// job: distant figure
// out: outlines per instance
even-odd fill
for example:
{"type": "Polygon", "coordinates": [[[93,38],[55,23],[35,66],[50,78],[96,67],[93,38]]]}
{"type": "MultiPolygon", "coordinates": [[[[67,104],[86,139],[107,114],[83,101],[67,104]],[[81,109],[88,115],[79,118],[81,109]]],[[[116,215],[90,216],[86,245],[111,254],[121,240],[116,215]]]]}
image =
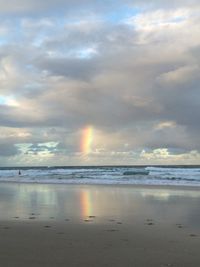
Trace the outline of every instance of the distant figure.
{"type": "Polygon", "coordinates": [[[18,175],[21,175],[21,171],[19,169],[18,175]]]}

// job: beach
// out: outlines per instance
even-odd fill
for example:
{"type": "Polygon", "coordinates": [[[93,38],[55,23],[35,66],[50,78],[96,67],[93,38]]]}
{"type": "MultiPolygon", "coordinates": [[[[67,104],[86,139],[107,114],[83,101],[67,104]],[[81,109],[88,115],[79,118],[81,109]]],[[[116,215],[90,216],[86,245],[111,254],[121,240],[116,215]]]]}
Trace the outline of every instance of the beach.
{"type": "Polygon", "coordinates": [[[200,241],[200,189],[192,187],[115,185],[32,184],[14,183],[0,183],[0,265],[4,267],[29,266],[55,267],[60,266],[87,266],[96,267],[105,266],[109,267],[113,266],[118,267],[124,266],[129,267],[162,267],[166,266],[195,267],[200,266],[200,257],[199,253],[200,241]]]}

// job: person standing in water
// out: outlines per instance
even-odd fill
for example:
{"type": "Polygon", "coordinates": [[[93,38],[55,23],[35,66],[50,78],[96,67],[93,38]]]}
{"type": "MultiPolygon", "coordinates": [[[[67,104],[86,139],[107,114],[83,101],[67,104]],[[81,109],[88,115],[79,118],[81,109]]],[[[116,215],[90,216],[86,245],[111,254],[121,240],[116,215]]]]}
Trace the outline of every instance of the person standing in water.
{"type": "Polygon", "coordinates": [[[18,175],[21,175],[21,171],[19,169],[18,175]]]}

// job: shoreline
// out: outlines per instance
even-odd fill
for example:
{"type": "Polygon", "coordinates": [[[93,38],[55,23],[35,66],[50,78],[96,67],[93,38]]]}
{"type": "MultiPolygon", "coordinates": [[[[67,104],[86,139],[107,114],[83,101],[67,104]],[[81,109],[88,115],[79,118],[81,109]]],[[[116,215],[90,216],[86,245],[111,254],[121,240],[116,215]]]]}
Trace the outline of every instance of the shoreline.
{"type": "Polygon", "coordinates": [[[67,183],[47,182],[30,182],[18,181],[20,182],[14,181],[0,181],[0,186],[1,184],[5,184],[30,185],[42,185],[69,186],[85,186],[112,187],[121,187],[136,188],[155,189],[162,189],[181,190],[191,190],[200,191],[200,185],[176,185],[169,184],[171,185],[165,184],[132,184],[118,183],[114,184],[104,183],[67,183]]]}

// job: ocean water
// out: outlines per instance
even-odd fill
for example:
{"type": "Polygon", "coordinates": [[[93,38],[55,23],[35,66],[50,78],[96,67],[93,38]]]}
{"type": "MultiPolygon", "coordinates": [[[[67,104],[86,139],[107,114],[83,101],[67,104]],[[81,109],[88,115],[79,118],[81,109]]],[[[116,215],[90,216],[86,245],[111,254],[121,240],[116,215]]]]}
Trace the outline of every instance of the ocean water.
{"type": "Polygon", "coordinates": [[[165,185],[196,186],[200,186],[200,166],[129,166],[110,166],[94,167],[91,166],[87,167],[20,167],[21,175],[18,174],[20,168],[0,168],[0,182],[34,183],[48,183],[71,184],[127,184],[150,185],[165,185]]]}

